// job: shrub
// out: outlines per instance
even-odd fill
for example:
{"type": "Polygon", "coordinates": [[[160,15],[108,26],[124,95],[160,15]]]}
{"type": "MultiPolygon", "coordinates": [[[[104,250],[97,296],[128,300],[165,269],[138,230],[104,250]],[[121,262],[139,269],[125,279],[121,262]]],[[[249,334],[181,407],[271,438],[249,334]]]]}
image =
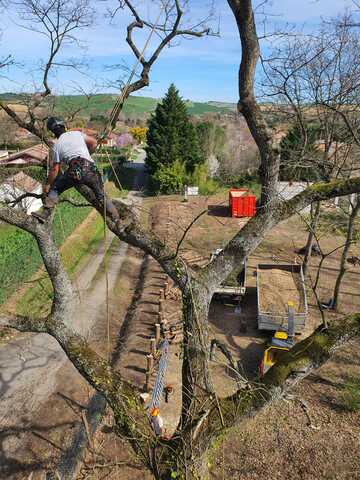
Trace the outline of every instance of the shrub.
{"type": "Polygon", "coordinates": [[[257,173],[243,173],[245,174],[235,176],[229,175],[221,175],[216,177],[216,181],[221,185],[227,188],[247,188],[255,195],[259,198],[261,191],[261,187],[259,178],[257,173]]]}
{"type": "Polygon", "coordinates": [[[187,178],[185,165],[178,160],[175,161],[175,162],[169,165],[162,165],[156,172],[153,176],[153,180],[156,182],[158,190],[159,191],[164,194],[168,194],[181,193],[186,183],[187,178]]]}
{"type": "Polygon", "coordinates": [[[129,130],[131,134],[134,138],[139,144],[144,143],[145,143],[147,135],[148,128],[146,127],[133,127],[129,129],[129,130]]]}
{"type": "Polygon", "coordinates": [[[199,193],[202,195],[211,195],[216,193],[219,189],[219,185],[217,181],[209,177],[208,172],[208,168],[206,164],[202,164],[196,166],[193,174],[189,175],[187,181],[189,185],[199,186],[199,193]]]}

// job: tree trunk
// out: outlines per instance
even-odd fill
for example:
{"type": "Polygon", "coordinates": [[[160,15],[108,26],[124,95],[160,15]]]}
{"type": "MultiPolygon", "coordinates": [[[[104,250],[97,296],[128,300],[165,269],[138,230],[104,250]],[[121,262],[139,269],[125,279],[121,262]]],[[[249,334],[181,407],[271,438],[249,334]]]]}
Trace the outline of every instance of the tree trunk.
{"type": "Polygon", "coordinates": [[[183,295],[183,327],[184,333],[183,364],[182,368],[183,380],[183,398],[181,423],[183,428],[194,420],[200,409],[204,408],[205,404],[201,407],[199,403],[207,402],[214,392],[214,388],[210,376],[209,366],[210,354],[210,350],[208,326],[208,316],[210,301],[210,297],[208,291],[194,282],[188,288],[187,293],[183,295]]]}
{"type": "MultiPolygon", "coordinates": [[[[211,295],[207,289],[194,280],[190,282],[186,291],[183,295],[183,326],[184,338],[183,342],[182,389],[182,412],[178,428],[174,438],[178,438],[170,449],[177,451],[177,455],[172,454],[172,472],[175,468],[179,478],[189,479],[206,479],[208,475],[207,454],[209,443],[197,437],[197,432],[201,427],[205,416],[213,407],[216,398],[209,368],[210,352],[208,325],[208,315],[211,295]]],[[[160,478],[170,478],[163,475],[160,478]]]]}
{"type": "Polygon", "coordinates": [[[309,262],[312,255],[312,250],[314,242],[315,234],[319,219],[320,215],[320,202],[316,202],[315,209],[313,203],[311,206],[311,219],[310,228],[308,236],[307,243],[305,249],[305,254],[303,264],[303,271],[304,275],[306,274],[309,262]]]}
{"type": "Polygon", "coordinates": [[[336,282],[334,290],[332,308],[336,309],[338,306],[341,284],[344,276],[347,270],[346,265],[347,260],[350,248],[352,243],[354,231],[354,225],[355,221],[360,209],[360,195],[358,195],[356,199],[355,203],[352,207],[351,213],[349,217],[347,232],[346,240],[344,248],[341,257],[339,273],[336,282]]]}
{"type": "Polygon", "coordinates": [[[171,478],[180,478],[186,480],[205,480],[209,477],[208,466],[208,450],[211,444],[211,435],[203,435],[207,425],[206,420],[211,411],[216,407],[217,401],[209,370],[210,350],[208,323],[208,315],[211,298],[210,291],[195,280],[189,280],[187,286],[183,292],[183,336],[182,393],[182,413],[177,429],[171,440],[165,443],[161,442],[154,449],[154,458],[152,470],[157,480],[167,480],[171,478]]]}

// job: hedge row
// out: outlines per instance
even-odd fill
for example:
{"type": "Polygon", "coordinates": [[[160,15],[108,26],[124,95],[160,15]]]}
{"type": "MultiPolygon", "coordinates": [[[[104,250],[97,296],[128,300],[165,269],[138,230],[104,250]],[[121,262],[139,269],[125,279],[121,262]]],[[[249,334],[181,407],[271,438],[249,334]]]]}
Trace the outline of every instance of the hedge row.
{"type": "MultiPolygon", "coordinates": [[[[15,227],[2,224],[0,226],[0,304],[4,303],[8,296],[12,293],[25,281],[29,280],[42,263],[41,257],[35,239],[29,234],[15,227]]],[[[57,206],[54,217],[53,226],[55,241],[59,247],[63,242],[87,216],[92,208],[76,208],[71,205],[66,203],[62,203],[57,206]]],[[[82,197],[75,190],[71,190],[62,197],[72,198],[74,200],[80,200],[82,197]]]]}

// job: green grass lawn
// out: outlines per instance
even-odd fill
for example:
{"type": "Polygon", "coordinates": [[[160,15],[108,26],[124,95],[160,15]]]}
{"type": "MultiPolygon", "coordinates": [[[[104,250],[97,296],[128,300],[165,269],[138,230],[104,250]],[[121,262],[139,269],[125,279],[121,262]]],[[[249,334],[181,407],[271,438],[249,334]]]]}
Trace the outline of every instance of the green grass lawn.
{"type": "MultiPolygon", "coordinates": [[[[66,243],[61,250],[61,256],[65,267],[71,279],[74,279],[79,266],[83,264],[97,249],[104,236],[104,226],[102,217],[97,213],[92,222],[84,228],[80,225],[79,230],[72,238],[71,242],[66,243]]],[[[44,269],[37,274],[35,279],[28,283],[29,287],[17,301],[16,306],[16,310],[19,314],[30,315],[48,314],[50,310],[53,293],[51,283],[44,269]]]]}

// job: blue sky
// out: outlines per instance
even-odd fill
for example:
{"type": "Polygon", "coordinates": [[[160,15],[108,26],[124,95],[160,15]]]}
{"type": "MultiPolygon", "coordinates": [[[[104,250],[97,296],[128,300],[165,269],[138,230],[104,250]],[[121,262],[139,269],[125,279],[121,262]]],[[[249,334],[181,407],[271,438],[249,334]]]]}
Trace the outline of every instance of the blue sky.
{"type": "MultiPolygon", "coordinates": [[[[156,97],[162,96],[171,82],[175,83],[184,98],[199,101],[215,100],[232,102],[237,100],[237,75],[240,57],[240,45],[235,21],[226,0],[215,0],[216,16],[213,26],[216,30],[220,23],[220,37],[208,37],[199,39],[185,40],[173,48],[165,49],[154,66],[151,75],[151,85],[140,94],[156,97]]],[[[125,41],[126,27],[129,17],[122,12],[110,26],[109,21],[99,10],[96,25],[81,33],[81,39],[86,47],[86,52],[72,46],[64,49],[63,58],[76,57],[86,54],[88,65],[86,74],[60,69],[51,76],[51,85],[56,93],[71,93],[80,86],[87,91],[109,91],[105,80],[115,76],[115,72],[110,72],[105,68],[110,65],[125,63],[129,66],[134,65],[134,60],[125,41]]],[[[2,25],[3,33],[0,45],[0,57],[4,54],[11,53],[19,65],[5,72],[6,78],[0,78],[0,91],[28,91],[33,89],[38,80],[37,70],[41,59],[45,58],[48,46],[43,36],[28,30],[24,30],[17,25],[16,13],[10,8],[2,14],[2,25]]],[[[266,11],[275,15],[270,17],[279,24],[290,22],[308,31],[320,24],[321,19],[334,16],[351,5],[351,0],[273,0],[266,11]]],[[[208,0],[190,0],[192,21],[202,18],[207,9],[208,0]]],[[[145,14],[154,20],[157,15],[155,9],[145,8],[145,14]]],[[[144,35],[140,34],[138,39],[140,47],[145,40],[144,35]]],[[[95,2],[104,9],[104,2],[95,2]]],[[[109,0],[108,3],[116,3],[115,0],[109,0]]],[[[144,3],[153,4],[149,1],[144,3]]]]}

